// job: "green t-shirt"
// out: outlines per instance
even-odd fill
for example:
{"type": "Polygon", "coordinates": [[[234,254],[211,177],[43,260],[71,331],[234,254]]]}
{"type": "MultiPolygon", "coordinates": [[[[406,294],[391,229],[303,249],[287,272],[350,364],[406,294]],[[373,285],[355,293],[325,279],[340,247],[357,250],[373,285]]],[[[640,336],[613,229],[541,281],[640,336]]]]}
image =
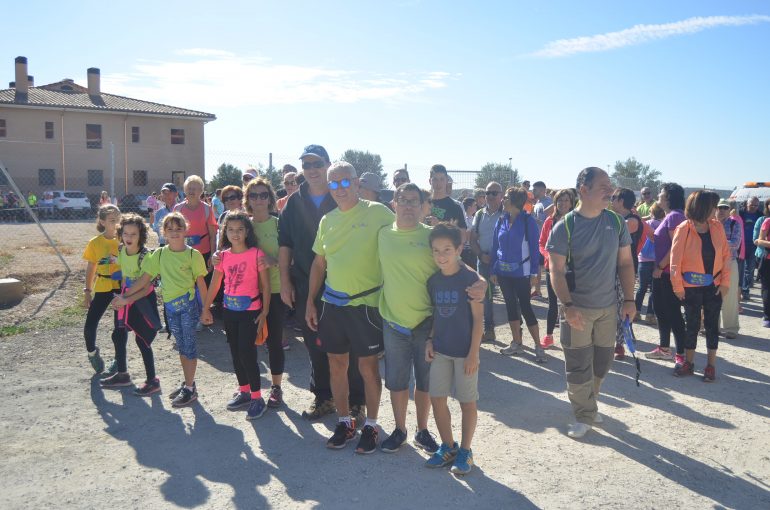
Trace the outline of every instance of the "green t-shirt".
{"type": "MultiPolygon", "coordinates": [[[[385,206],[379,203],[360,200],[356,206],[345,212],[335,209],[321,218],[312,252],[325,257],[327,265],[326,284],[338,293],[354,295],[376,287],[382,284],[382,275],[377,258],[378,232],[383,226],[390,225],[394,220],[394,214],[385,206]]],[[[356,306],[363,304],[374,307],[378,306],[379,292],[375,292],[366,296],[352,300],[347,305],[356,306]]]]}
{"type": "Polygon", "coordinates": [[[646,216],[650,215],[650,211],[651,207],[656,203],[654,202],[653,202],[649,205],[644,202],[642,202],[636,207],[637,213],[642,218],[646,216]]]}
{"type": "Polygon", "coordinates": [[[185,294],[189,294],[191,301],[194,296],[197,277],[207,275],[207,268],[203,257],[199,251],[188,247],[183,252],[174,252],[168,246],[155,250],[152,255],[145,257],[142,266],[142,271],[149,274],[153,278],[159,274],[161,275],[161,294],[164,302],[169,302],[185,294]]]}
{"type": "Polygon", "coordinates": [[[433,258],[429,240],[431,228],[421,223],[413,230],[398,230],[394,222],[393,224],[380,230],[378,242],[378,254],[384,282],[380,295],[379,306],[380,313],[384,319],[411,330],[432,314],[432,305],[427,289],[427,279],[438,270],[433,258]]]}
{"type": "MultiPolygon", "coordinates": [[[[278,217],[271,216],[265,221],[260,223],[252,221],[258,242],[258,247],[267,255],[277,260],[279,251],[278,234],[278,217]]],[[[269,268],[271,294],[280,293],[281,288],[280,283],[280,272],[278,266],[269,268]]]]}
{"type": "MultiPolygon", "coordinates": [[[[139,266],[139,253],[132,255],[127,255],[125,247],[124,247],[119,250],[118,260],[119,266],[120,264],[123,279],[129,278],[133,281],[137,280],[143,273],[143,272],[139,266]]],[[[146,266],[148,258],[152,255],[148,251],[142,260],[142,265],[146,266]]]]}

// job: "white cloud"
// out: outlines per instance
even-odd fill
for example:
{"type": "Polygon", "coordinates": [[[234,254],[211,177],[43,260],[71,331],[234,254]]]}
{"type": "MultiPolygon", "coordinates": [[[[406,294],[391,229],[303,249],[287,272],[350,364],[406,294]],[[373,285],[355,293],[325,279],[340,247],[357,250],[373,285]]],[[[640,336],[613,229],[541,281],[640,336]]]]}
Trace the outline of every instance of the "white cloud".
{"type": "Polygon", "coordinates": [[[628,46],[632,46],[680,35],[692,34],[712,28],[727,26],[737,26],[757,24],[770,22],[770,16],[764,15],[752,15],[748,16],[724,16],[696,17],[677,22],[651,25],[637,25],[631,28],[615,32],[553,41],[531,55],[538,57],[557,58],[582,53],[598,52],[607,51],[628,46]]]}
{"type": "Polygon", "coordinates": [[[192,48],[176,51],[181,58],[176,61],[139,61],[130,73],[102,75],[102,88],[105,92],[150,100],[162,103],[190,105],[199,109],[313,102],[353,103],[366,100],[383,101],[400,101],[418,98],[423,93],[448,86],[449,81],[459,76],[444,72],[401,73],[386,75],[349,70],[275,63],[268,58],[239,56],[229,52],[202,48],[192,48]]]}

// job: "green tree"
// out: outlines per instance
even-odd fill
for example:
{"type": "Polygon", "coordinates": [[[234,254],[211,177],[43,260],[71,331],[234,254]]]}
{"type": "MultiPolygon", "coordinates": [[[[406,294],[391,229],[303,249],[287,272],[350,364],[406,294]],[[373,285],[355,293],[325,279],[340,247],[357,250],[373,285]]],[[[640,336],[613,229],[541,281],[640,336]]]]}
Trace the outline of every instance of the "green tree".
{"type": "Polygon", "coordinates": [[[283,188],[283,176],[281,170],[274,167],[272,168],[265,169],[264,165],[260,163],[261,164],[255,165],[251,165],[251,167],[257,169],[260,177],[263,177],[268,180],[275,191],[283,188]]]}
{"type": "Polygon", "coordinates": [[[518,186],[521,181],[518,169],[511,169],[510,165],[499,163],[487,162],[480,170],[475,179],[475,187],[479,189],[485,189],[489,182],[494,181],[500,183],[504,191],[511,186],[518,186]]]}
{"type": "Polygon", "coordinates": [[[242,171],[233,165],[228,163],[224,163],[219,166],[216,175],[208,182],[208,190],[212,192],[225,186],[232,185],[241,186],[242,182],[242,171]]]}
{"type": "Polygon", "coordinates": [[[661,172],[651,168],[649,164],[642,164],[633,157],[623,161],[616,161],[613,172],[611,176],[616,185],[637,191],[644,187],[649,187],[654,195],[657,194],[662,183],[660,179],[661,172]]]}
{"type": "Polygon", "coordinates": [[[380,154],[375,154],[365,151],[349,149],[344,152],[340,159],[353,165],[356,170],[359,177],[363,174],[369,172],[379,176],[381,189],[388,189],[389,185],[387,178],[387,173],[384,173],[380,154]]]}

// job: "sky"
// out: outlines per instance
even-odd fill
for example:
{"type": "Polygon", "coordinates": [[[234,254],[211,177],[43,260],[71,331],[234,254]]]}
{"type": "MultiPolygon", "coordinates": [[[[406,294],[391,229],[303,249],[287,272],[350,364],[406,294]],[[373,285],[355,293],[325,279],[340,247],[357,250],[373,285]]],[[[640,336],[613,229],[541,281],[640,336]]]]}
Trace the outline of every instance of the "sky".
{"type": "Polygon", "coordinates": [[[335,160],[348,148],[380,153],[387,173],[407,164],[413,181],[426,185],[429,166],[440,162],[452,170],[479,170],[487,161],[513,165],[525,179],[545,181],[549,187],[572,186],[581,167],[607,166],[632,157],[662,172],[663,179],[687,185],[730,189],[746,181],[770,180],[770,1],[575,1],[570,0],[446,2],[437,0],[245,2],[135,1],[130,4],[88,1],[67,4],[32,0],[4,6],[4,39],[0,49],[0,85],[14,80],[14,57],[26,55],[36,86],[69,78],[85,86],[87,67],[101,68],[102,91],[212,113],[218,118],[205,127],[206,175],[210,178],[222,162],[242,167],[267,163],[272,152],[274,165],[296,164],[305,144],[323,144],[335,160]]]}

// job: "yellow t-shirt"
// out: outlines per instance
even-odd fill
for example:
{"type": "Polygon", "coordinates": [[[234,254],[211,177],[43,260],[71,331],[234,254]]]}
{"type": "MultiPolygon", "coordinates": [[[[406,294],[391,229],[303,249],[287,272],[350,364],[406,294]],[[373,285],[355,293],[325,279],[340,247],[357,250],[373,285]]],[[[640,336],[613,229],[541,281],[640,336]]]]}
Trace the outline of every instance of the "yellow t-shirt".
{"type": "MultiPolygon", "coordinates": [[[[258,247],[267,255],[277,260],[279,251],[278,236],[278,217],[270,216],[266,221],[259,223],[252,219],[253,225],[258,242],[258,247]]],[[[280,293],[281,288],[280,281],[280,272],[278,267],[274,266],[269,268],[271,294],[280,293]]]]}
{"type": "MultiPolygon", "coordinates": [[[[109,292],[120,287],[120,281],[111,279],[112,274],[120,270],[117,260],[119,243],[117,238],[113,239],[107,239],[102,235],[98,235],[89,241],[83,253],[83,259],[89,262],[96,264],[96,277],[93,289],[94,292],[109,292]]],[[[88,287],[92,282],[85,282],[88,287]]]]}
{"type": "MultiPolygon", "coordinates": [[[[382,285],[382,274],[378,259],[378,233],[382,227],[393,223],[394,215],[387,207],[380,203],[361,200],[356,206],[345,212],[335,209],[327,214],[321,219],[313,248],[314,252],[325,257],[327,265],[326,284],[337,293],[343,293],[351,296],[382,285]]],[[[351,300],[347,306],[357,306],[363,304],[377,308],[379,299],[379,291],[361,297],[351,300]]]]}
{"type": "Polygon", "coordinates": [[[163,301],[169,302],[185,294],[189,294],[191,301],[194,297],[197,277],[207,275],[207,268],[203,257],[200,252],[195,249],[187,247],[184,251],[176,252],[167,247],[163,247],[154,251],[151,255],[144,258],[141,270],[154,278],[158,274],[162,275],[160,284],[163,301]]]}

